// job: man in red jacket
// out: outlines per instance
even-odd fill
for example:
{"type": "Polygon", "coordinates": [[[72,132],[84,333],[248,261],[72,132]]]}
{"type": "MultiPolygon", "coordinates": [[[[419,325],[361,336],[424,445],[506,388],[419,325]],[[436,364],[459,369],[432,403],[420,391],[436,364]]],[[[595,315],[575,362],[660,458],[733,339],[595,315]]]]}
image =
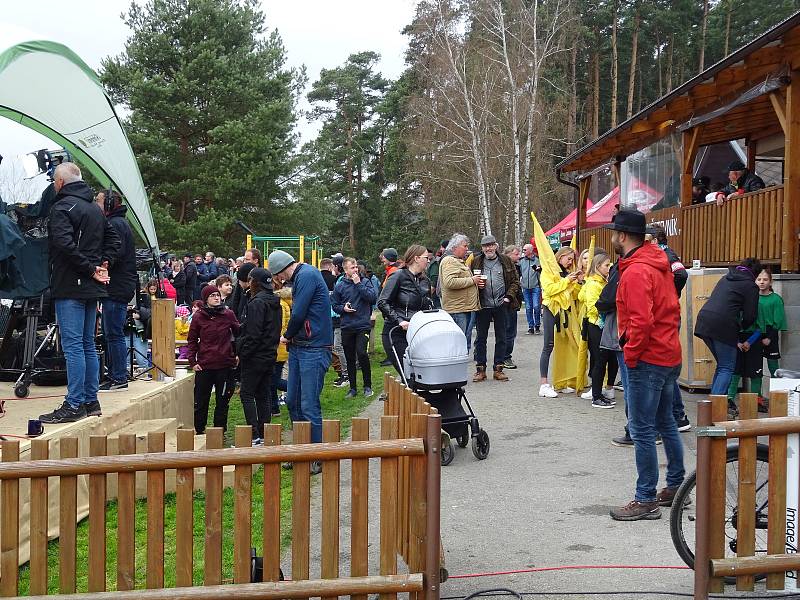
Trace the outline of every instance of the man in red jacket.
{"type": "Polygon", "coordinates": [[[619,262],[620,280],[616,298],[619,337],[628,373],[628,388],[626,392],[630,434],[634,442],[636,466],[638,475],[634,500],[620,508],[612,509],[610,514],[614,520],[630,521],[661,518],[660,506],[671,506],[674,495],[684,478],[683,449],[672,410],[674,385],[681,367],[681,350],[678,333],[679,323],[679,306],[670,266],[665,253],[660,248],[644,242],[646,224],[644,215],[636,210],[621,210],[606,228],[613,230],[611,241],[615,252],[622,257],[619,262]],[[667,458],[666,487],[657,493],[658,474],[658,459],[655,443],[657,433],[661,435],[667,458]]]}

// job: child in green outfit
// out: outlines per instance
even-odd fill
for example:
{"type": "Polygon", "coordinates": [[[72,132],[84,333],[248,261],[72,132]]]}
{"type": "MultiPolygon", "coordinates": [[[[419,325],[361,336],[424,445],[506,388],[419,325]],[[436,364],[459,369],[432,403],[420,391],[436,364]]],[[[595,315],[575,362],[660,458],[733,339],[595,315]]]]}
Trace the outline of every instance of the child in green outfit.
{"type": "Polygon", "coordinates": [[[763,359],[766,358],[770,374],[774,376],[779,366],[780,353],[779,346],[779,332],[787,329],[783,300],[780,296],[772,290],[772,276],[769,270],[763,269],[755,281],[759,289],[758,321],[746,331],[742,333],[737,362],[736,374],[732,377],[728,392],[729,399],[733,399],[737,393],[742,375],[750,378],[750,392],[759,394],[759,410],[766,408],[762,397],[763,359]]]}

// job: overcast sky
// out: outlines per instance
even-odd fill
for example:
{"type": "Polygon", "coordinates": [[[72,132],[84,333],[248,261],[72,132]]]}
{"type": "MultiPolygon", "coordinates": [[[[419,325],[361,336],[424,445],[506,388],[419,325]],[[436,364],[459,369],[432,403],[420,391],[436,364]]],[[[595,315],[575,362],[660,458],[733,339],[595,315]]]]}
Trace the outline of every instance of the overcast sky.
{"type": "MultiPolygon", "coordinates": [[[[415,0],[261,0],[269,30],[277,28],[284,40],[289,66],[306,65],[310,85],[318,76],[321,68],[333,68],[343,63],[349,54],[372,49],[381,54],[380,71],[389,78],[395,78],[402,72],[406,42],[400,32],[412,19],[415,0]]],[[[3,1],[3,15],[0,21],[0,51],[20,42],[43,39],[63,43],[74,51],[91,67],[97,69],[102,58],[120,53],[130,32],[119,17],[130,4],[129,0],[72,0],[66,3],[36,0],[3,1]]],[[[16,124],[0,118],[0,155],[11,156],[44,147],[53,148],[57,145],[16,124]]],[[[299,129],[305,139],[314,134],[315,128],[301,120],[299,129]]],[[[58,90],[53,89],[53,99],[57,102],[58,90]]]]}

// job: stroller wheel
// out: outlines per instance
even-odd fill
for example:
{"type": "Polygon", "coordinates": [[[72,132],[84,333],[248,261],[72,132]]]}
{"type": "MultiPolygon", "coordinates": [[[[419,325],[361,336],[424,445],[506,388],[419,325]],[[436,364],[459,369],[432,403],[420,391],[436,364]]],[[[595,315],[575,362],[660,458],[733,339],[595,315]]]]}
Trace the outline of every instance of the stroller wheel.
{"type": "Polygon", "coordinates": [[[482,460],[486,459],[489,453],[490,447],[489,435],[482,429],[478,432],[477,436],[472,439],[472,447],[473,453],[477,459],[482,460]]]}
{"type": "Polygon", "coordinates": [[[21,383],[14,386],[14,393],[16,397],[21,398],[26,398],[29,394],[29,387],[23,383],[21,383]]]}
{"type": "Polygon", "coordinates": [[[446,466],[450,464],[453,460],[455,456],[455,451],[451,440],[446,444],[442,444],[441,453],[441,465],[446,466]]]}
{"type": "Polygon", "coordinates": [[[466,448],[469,443],[470,439],[470,435],[467,433],[460,435],[457,438],[457,442],[458,446],[462,448],[466,448]]]}

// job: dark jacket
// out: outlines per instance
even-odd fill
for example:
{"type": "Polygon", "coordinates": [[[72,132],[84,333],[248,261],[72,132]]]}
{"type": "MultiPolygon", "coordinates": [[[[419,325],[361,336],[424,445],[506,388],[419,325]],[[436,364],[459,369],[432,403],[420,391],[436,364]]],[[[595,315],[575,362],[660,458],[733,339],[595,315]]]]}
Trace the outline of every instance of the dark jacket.
{"type": "Polygon", "coordinates": [[[187,297],[186,270],[182,270],[176,273],[170,270],[168,279],[176,290],[178,301],[177,299],[177,304],[189,304],[191,299],[187,297]]]}
{"type": "Polygon", "coordinates": [[[658,245],[663,249],[667,256],[673,276],[674,283],[676,291],[679,297],[688,280],[688,274],[685,267],[676,253],[672,249],[667,246],[658,245]]]}
{"type": "Polygon", "coordinates": [[[382,313],[388,326],[393,327],[403,321],[410,321],[411,317],[418,311],[432,309],[432,303],[430,283],[425,273],[414,275],[405,267],[393,272],[386,281],[384,285],[377,303],[377,307],[382,313]]]}
{"type": "Polygon", "coordinates": [[[617,308],[616,302],[617,290],[619,282],[619,263],[615,263],[610,270],[606,285],[603,289],[598,299],[595,304],[595,306],[599,313],[606,315],[616,312],[617,308]]]}
{"type": "Polygon", "coordinates": [[[233,368],[236,363],[233,344],[233,337],[239,332],[240,326],[232,311],[226,308],[220,312],[211,311],[205,306],[193,315],[187,338],[188,356],[189,365],[193,368],[195,364],[199,364],[203,369],[214,369],[233,368]]]}
{"type": "Polygon", "coordinates": [[[64,185],[59,193],[51,211],[48,230],[50,265],[50,280],[52,297],[88,300],[107,297],[107,286],[93,279],[96,267],[107,260],[112,268],[120,250],[120,237],[108,222],[99,206],[94,203],[92,190],[82,180],[64,185]]]}
{"type": "Polygon", "coordinates": [[[758,176],[748,170],[744,170],[743,174],[737,181],[735,185],[729,181],[727,185],[721,190],[726,196],[732,193],[742,190],[746,193],[756,191],[764,188],[765,186],[764,181],[758,176]]]}
{"type": "Polygon", "coordinates": [[[190,260],[189,262],[184,264],[185,282],[185,293],[188,303],[200,298],[196,291],[198,284],[198,277],[197,268],[194,262],[190,260]]]}
{"type": "Polygon", "coordinates": [[[226,300],[225,304],[233,311],[237,318],[241,321],[244,317],[246,311],[247,299],[247,291],[237,282],[237,283],[233,292],[226,300]]]}
{"type": "Polygon", "coordinates": [[[694,328],[694,335],[701,338],[715,340],[733,346],[739,342],[738,333],[750,327],[756,320],[758,311],[759,291],[755,283],[755,276],[749,272],[740,270],[736,267],[731,267],[727,275],[718,282],[708,300],[698,313],[694,328]]]}
{"type": "MultiPolygon", "coordinates": [[[[507,256],[498,252],[497,255],[502,265],[505,287],[505,298],[509,299],[509,307],[515,310],[519,308],[521,303],[521,294],[520,277],[519,272],[511,259],[507,256]]],[[[485,255],[481,252],[474,257],[471,269],[482,271],[485,255]]]]}
{"type": "Polygon", "coordinates": [[[206,283],[212,282],[218,277],[219,273],[216,263],[213,261],[210,263],[203,262],[197,267],[199,285],[201,286],[206,283]]]}
{"type": "Polygon", "coordinates": [[[258,361],[261,367],[266,368],[263,363],[275,361],[281,332],[282,317],[279,298],[270,291],[261,290],[247,302],[246,313],[240,329],[236,343],[237,353],[241,361],[253,362],[258,361]]]}
{"type": "Polygon", "coordinates": [[[371,327],[370,319],[373,305],[377,297],[377,293],[370,279],[363,277],[357,285],[349,277],[343,277],[336,283],[332,297],[332,309],[341,315],[341,330],[364,331],[369,331],[371,327]],[[344,306],[348,301],[355,312],[351,313],[344,310],[344,306]]]}
{"type": "Polygon", "coordinates": [[[679,332],[680,309],[677,295],[674,291],[674,279],[665,253],[658,247],[652,244],[645,244],[632,251],[619,261],[620,278],[617,293],[617,315],[619,342],[623,350],[625,363],[630,368],[635,368],[640,361],[659,366],[672,367],[680,364],[682,359],[679,332]]]}
{"type": "Polygon", "coordinates": [[[128,210],[128,206],[120,206],[110,213],[106,218],[120,239],[121,244],[118,256],[109,270],[110,281],[107,287],[108,297],[118,302],[127,303],[132,299],[137,290],[139,281],[136,266],[135,245],[132,230],[125,216],[128,210]]]}
{"type": "Polygon", "coordinates": [[[291,279],[292,285],[293,300],[290,319],[284,336],[294,345],[307,347],[318,348],[330,347],[333,343],[333,329],[331,317],[330,294],[320,271],[308,264],[300,263],[296,267],[291,279]]]}

